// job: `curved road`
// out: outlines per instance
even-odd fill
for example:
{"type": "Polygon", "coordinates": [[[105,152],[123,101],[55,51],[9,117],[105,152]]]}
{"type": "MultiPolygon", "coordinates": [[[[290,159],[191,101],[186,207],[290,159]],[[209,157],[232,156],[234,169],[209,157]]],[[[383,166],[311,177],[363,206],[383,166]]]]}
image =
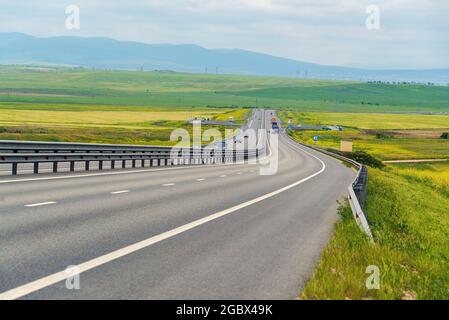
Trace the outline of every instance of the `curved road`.
{"type": "MultiPolygon", "coordinates": [[[[258,164],[194,167],[184,167],[67,175],[30,176],[20,178],[16,181],[0,180],[0,299],[269,299],[294,299],[305,283],[329,238],[337,215],[337,200],[346,196],[347,186],[354,180],[355,172],[334,159],[297,145],[282,134],[279,138],[279,169],[276,175],[260,176],[258,164]],[[63,271],[70,265],[78,265],[82,270],[79,290],[68,290],[63,278],[69,275],[63,271]]],[[[255,128],[268,126],[262,119],[270,119],[270,114],[263,116],[258,112],[251,125],[255,128]]]]}

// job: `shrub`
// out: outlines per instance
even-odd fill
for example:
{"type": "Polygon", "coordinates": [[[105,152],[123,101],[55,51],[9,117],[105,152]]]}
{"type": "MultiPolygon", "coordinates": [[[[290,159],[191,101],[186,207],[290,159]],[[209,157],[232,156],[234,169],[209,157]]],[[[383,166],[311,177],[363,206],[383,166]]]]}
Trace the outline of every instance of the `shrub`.
{"type": "Polygon", "coordinates": [[[392,137],[381,132],[377,132],[379,133],[376,133],[376,139],[382,140],[387,139],[391,139],[392,137]]]}
{"type": "Polygon", "coordinates": [[[330,151],[341,155],[356,161],[362,164],[366,165],[370,167],[381,169],[384,167],[384,164],[379,160],[373,156],[363,151],[349,152],[344,152],[333,150],[328,150],[330,151]]]}

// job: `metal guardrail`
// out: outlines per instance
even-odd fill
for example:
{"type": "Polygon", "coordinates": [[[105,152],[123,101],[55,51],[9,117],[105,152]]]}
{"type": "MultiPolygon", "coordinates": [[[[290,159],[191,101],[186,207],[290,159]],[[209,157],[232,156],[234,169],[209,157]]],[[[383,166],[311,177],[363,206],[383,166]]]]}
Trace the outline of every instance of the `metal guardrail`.
{"type": "Polygon", "coordinates": [[[348,199],[356,222],[363,232],[369,237],[371,241],[375,241],[374,240],[367,217],[364,212],[363,209],[365,203],[368,178],[368,173],[367,168],[363,165],[354,160],[326,150],[305,144],[298,141],[292,140],[304,146],[338,159],[350,164],[358,169],[358,172],[356,177],[352,184],[348,188],[349,195],[348,199]]]}
{"type": "Polygon", "coordinates": [[[89,172],[91,162],[98,162],[98,170],[103,170],[103,163],[108,160],[111,169],[116,169],[116,162],[121,162],[121,167],[126,168],[126,161],[132,161],[132,167],[136,168],[136,162],[140,160],[140,167],[145,167],[148,163],[150,167],[156,166],[187,165],[214,164],[242,161],[261,156],[265,149],[265,147],[251,150],[222,149],[206,148],[183,148],[122,145],[71,143],[37,142],[7,141],[0,141],[0,164],[11,164],[11,175],[17,175],[20,164],[33,163],[33,173],[38,174],[40,163],[53,163],[53,172],[58,172],[59,163],[70,163],[70,172],[75,172],[75,163],[84,163],[84,169],[89,172]]]}

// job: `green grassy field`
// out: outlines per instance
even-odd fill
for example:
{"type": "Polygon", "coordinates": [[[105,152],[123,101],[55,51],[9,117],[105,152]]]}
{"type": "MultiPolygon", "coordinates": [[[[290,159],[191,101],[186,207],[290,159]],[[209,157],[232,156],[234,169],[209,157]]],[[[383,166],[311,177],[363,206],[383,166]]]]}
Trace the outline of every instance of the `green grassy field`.
{"type": "Polygon", "coordinates": [[[36,109],[41,105],[101,105],[118,107],[127,106],[149,106],[166,110],[167,107],[184,108],[227,107],[250,107],[257,106],[278,109],[294,109],[304,111],[373,112],[396,111],[448,111],[449,102],[449,86],[394,85],[336,81],[310,80],[288,78],[193,74],[165,72],[94,71],[79,69],[8,67],[0,65],[0,106],[19,106],[25,103],[32,103],[36,109]]]}
{"type": "Polygon", "coordinates": [[[323,254],[320,262],[312,278],[301,295],[302,299],[449,299],[449,248],[447,238],[449,227],[449,187],[448,183],[449,171],[449,164],[436,165],[407,165],[393,166],[383,170],[370,169],[367,201],[365,210],[368,215],[376,243],[372,245],[355,224],[351,211],[348,206],[343,207],[341,213],[342,219],[337,223],[332,240],[323,254]],[[380,268],[380,290],[368,290],[365,285],[367,277],[366,270],[371,264],[380,268]]]}
{"type": "MultiPolygon", "coordinates": [[[[249,109],[230,107],[215,108],[206,106],[213,99],[204,99],[201,95],[215,87],[214,82],[197,75],[186,76],[168,73],[155,73],[91,71],[77,69],[8,67],[2,66],[0,70],[0,139],[15,140],[68,141],[99,143],[121,143],[167,145],[174,144],[169,141],[171,132],[179,127],[191,130],[191,126],[187,124],[187,120],[197,117],[214,119],[224,121],[232,117],[238,124],[242,124],[250,113],[249,109]],[[190,94],[199,92],[201,94],[188,104],[190,94]]],[[[222,86],[226,82],[229,90],[235,83],[222,81],[222,86]]],[[[216,126],[207,128],[216,128],[223,132],[225,127],[216,126]]]]}
{"type": "MultiPolygon", "coordinates": [[[[416,110],[436,111],[447,110],[449,99],[449,87],[408,85],[391,85],[336,81],[324,81],[287,78],[194,74],[163,72],[97,71],[73,68],[0,66],[0,139],[14,139],[66,141],[153,144],[167,144],[169,135],[174,128],[186,127],[186,120],[195,116],[226,120],[231,116],[238,122],[243,122],[249,114],[249,108],[257,106],[283,110],[368,112],[395,111],[408,112],[416,110]]],[[[355,122],[360,118],[353,114],[327,113],[316,114],[308,113],[309,121],[337,122],[362,128],[384,125],[397,126],[391,115],[371,115],[362,122],[355,122]]],[[[401,115],[399,122],[407,128],[416,123],[425,128],[440,128],[449,117],[410,115],[401,115]]],[[[394,146],[388,146],[393,154],[400,150],[394,146]]]]}

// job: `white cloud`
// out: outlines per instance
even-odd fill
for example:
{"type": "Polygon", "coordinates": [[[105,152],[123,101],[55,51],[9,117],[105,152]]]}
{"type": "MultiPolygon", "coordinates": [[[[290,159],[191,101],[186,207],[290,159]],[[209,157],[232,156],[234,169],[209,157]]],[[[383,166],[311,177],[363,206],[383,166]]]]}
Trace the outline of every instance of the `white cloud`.
{"type": "Polygon", "coordinates": [[[415,67],[449,67],[449,28],[446,15],[449,10],[449,1],[445,0],[217,0],[139,0],[117,1],[87,0],[44,0],[32,2],[25,0],[8,1],[0,0],[0,32],[18,31],[41,36],[49,36],[65,34],[88,36],[102,36],[153,43],[193,43],[209,47],[248,49],[296,59],[327,64],[381,67],[415,67]],[[81,31],[70,32],[64,28],[64,7],[73,2],[81,7],[81,31]],[[366,5],[377,4],[381,10],[381,31],[370,31],[365,28],[366,5]]]}

